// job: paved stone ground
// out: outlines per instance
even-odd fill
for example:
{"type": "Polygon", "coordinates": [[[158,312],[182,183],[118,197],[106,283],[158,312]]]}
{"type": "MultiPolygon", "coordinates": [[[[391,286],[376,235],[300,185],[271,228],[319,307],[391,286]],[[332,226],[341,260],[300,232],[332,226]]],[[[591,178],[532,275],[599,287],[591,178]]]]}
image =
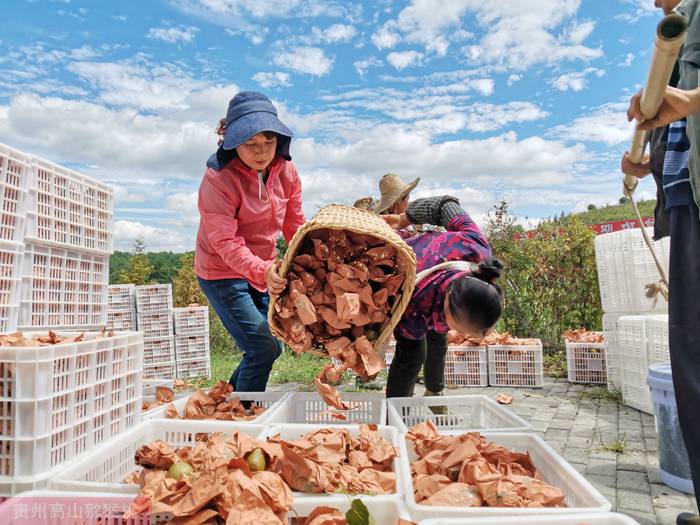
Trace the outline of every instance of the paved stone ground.
{"type": "MultiPolygon", "coordinates": [[[[654,417],[607,399],[592,399],[582,393],[595,391],[593,386],[569,384],[565,379],[546,378],[544,388],[536,389],[490,387],[445,390],[447,395],[470,394],[484,394],[494,398],[501,393],[512,394],[514,401],[510,408],[532,424],[534,432],[540,435],[595,486],[612,504],[614,510],[633,517],[643,525],[674,525],[677,514],[681,512],[698,512],[694,498],[663,485],[660,480],[657,452],[657,436],[654,417]],[[626,452],[618,454],[604,450],[603,445],[612,443],[623,439],[626,452]]],[[[415,395],[422,395],[424,389],[418,384],[415,395]]],[[[294,385],[286,385],[284,389],[294,390],[294,385]]]]}

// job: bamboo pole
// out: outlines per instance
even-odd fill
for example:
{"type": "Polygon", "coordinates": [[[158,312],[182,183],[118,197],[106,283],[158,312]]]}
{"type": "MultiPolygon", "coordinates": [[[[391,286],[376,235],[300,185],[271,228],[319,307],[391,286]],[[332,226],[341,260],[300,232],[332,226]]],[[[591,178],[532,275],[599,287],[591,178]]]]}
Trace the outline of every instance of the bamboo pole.
{"type": "MultiPolygon", "coordinates": [[[[646,82],[641,98],[641,111],[645,120],[655,117],[661,105],[666,88],[670,80],[676,60],[687,35],[688,21],[683,15],[673,13],[666,16],[661,20],[657,27],[654,50],[646,82]]],[[[631,162],[637,164],[642,161],[647,142],[647,132],[635,129],[629,155],[631,162]]],[[[636,177],[625,175],[624,180],[624,194],[631,195],[634,191],[639,181],[636,177]]]]}

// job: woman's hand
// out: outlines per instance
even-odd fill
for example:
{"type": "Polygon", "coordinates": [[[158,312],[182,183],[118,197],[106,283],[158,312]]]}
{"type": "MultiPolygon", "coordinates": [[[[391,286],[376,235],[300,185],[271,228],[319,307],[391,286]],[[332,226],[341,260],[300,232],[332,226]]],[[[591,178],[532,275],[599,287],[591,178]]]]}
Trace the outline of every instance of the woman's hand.
{"type": "Polygon", "coordinates": [[[399,230],[408,227],[411,223],[405,212],[400,214],[389,214],[380,216],[389,226],[396,230],[399,230]]]}
{"type": "Polygon", "coordinates": [[[625,152],[621,161],[621,171],[626,175],[632,176],[640,179],[650,174],[649,156],[646,154],[639,164],[632,163],[629,157],[629,152],[625,152]]]}
{"type": "Polygon", "coordinates": [[[640,122],[638,125],[638,130],[651,130],[658,127],[664,126],[693,114],[700,109],[700,91],[696,89],[692,90],[683,90],[667,86],[662,103],[658,110],[657,115],[650,119],[644,121],[644,116],[641,111],[641,91],[634,95],[631,100],[627,115],[629,121],[636,119],[640,122]]]}
{"type": "Polygon", "coordinates": [[[266,275],[266,282],[269,295],[278,295],[284,290],[287,285],[287,280],[279,275],[278,271],[282,261],[277,261],[277,262],[269,266],[266,275]]]}

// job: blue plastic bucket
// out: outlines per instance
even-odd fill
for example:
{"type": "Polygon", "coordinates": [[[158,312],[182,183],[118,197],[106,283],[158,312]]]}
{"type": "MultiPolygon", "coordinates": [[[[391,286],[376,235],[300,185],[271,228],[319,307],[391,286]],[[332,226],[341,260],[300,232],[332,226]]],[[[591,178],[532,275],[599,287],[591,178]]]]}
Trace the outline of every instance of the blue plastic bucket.
{"type": "Polygon", "coordinates": [[[660,477],[667,486],[685,493],[694,494],[694,491],[687,452],[680,429],[670,363],[664,363],[649,366],[648,382],[655,410],[658,435],[658,452],[660,468],[660,477]]]}

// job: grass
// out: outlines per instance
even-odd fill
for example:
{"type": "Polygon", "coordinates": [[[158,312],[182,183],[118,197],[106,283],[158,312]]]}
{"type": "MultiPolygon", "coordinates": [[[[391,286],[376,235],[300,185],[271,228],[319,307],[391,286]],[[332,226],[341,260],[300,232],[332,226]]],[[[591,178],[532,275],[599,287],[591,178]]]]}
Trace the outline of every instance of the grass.
{"type": "Polygon", "coordinates": [[[544,369],[547,374],[557,379],[567,376],[567,364],[565,352],[561,351],[544,355],[544,369]]]}
{"type": "Polygon", "coordinates": [[[612,452],[618,454],[625,454],[626,450],[626,444],[624,439],[619,439],[609,443],[601,443],[601,447],[603,451],[612,452]]]}
{"type": "Polygon", "coordinates": [[[610,391],[605,387],[596,387],[581,391],[579,395],[579,399],[604,400],[614,401],[619,404],[622,402],[622,392],[616,389],[610,391]]]}

